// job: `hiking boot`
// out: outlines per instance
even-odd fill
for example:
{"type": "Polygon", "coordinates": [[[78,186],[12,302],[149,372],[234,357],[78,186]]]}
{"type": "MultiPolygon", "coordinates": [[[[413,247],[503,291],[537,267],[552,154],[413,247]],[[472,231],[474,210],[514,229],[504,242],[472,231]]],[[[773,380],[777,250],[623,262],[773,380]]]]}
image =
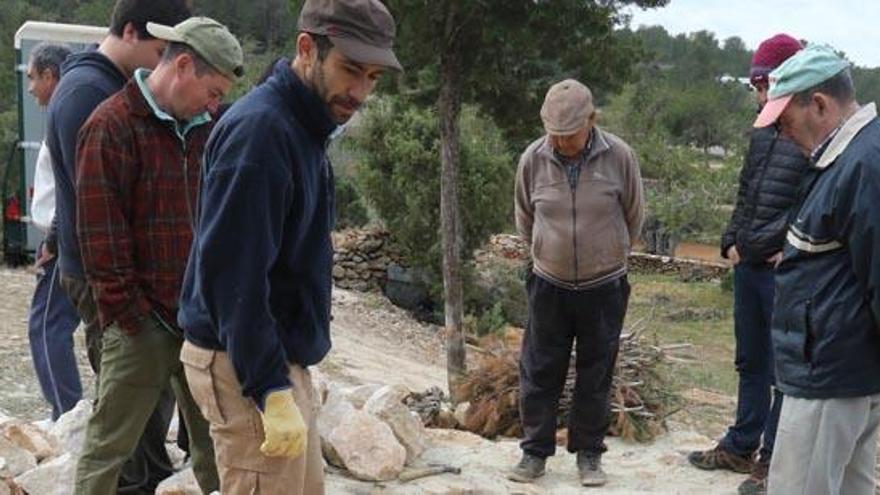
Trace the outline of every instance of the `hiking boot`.
{"type": "Polygon", "coordinates": [[[525,483],[530,483],[545,474],[545,459],[528,453],[524,453],[522,458],[519,462],[508,474],[508,479],[516,482],[525,483]]]}
{"type": "Polygon", "coordinates": [[[607,484],[607,476],[601,467],[601,454],[590,453],[586,452],[578,452],[577,457],[577,465],[580,478],[581,484],[588,487],[601,486],[607,484]]]}
{"type": "Polygon", "coordinates": [[[741,483],[738,488],[739,495],[765,495],[767,491],[767,485],[770,460],[761,458],[755,465],[748,479],[741,483]]]}
{"type": "Polygon", "coordinates": [[[691,464],[698,468],[706,470],[714,470],[721,469],[746,474],[751,473],[755,465],[754,458],[752,454],[742,456],[730,452],[719,444],[714,449],[703,451],[696,451],[692,452],[688,455],[688,459],[691,464]]]}

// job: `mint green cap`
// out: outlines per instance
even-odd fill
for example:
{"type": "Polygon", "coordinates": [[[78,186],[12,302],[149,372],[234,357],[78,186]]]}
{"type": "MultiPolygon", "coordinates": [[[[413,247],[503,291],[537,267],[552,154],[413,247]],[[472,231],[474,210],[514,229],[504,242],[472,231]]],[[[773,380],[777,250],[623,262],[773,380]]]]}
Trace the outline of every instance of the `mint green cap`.
{"type": "Polygon", "coordinates": [[[753,127],[765,127],[774,123],[783,112],[794,94],[807,90],[833,77],[851,65],[834,51],[829,45],[811,44],[789,58],[769,74],[768,102],[763,108],[755,122],[753,127]]]}
{"type": "Polygon", "coordinates": [[[768,99],[775,99],[800,92],[815,86],[829,79],[848,67],[849,63],[837,54],[832,47],[825,45],[809,45],[791,57],[770,73],[768,99]]]}

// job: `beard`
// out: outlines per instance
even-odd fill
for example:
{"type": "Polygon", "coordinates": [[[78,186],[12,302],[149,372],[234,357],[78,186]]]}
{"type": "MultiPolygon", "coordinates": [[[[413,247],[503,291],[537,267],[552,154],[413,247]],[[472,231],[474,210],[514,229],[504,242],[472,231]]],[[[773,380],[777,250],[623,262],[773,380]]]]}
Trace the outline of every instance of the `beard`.
{"type": "Polygon", "coordinates": [[[326,105],[337,124],[342,124],[349,120],[351,116],[360,109],[362,102],[350,97],[338,95],[332,96],[327,85],[324,65],[323,61],[319,61],[312,72],[310,83],[313,89],[316,93],[326,105]],[[352,111],[349,116],[343,117],[337,116],[333,111],[334,106],[340,106],[352,111]]]}

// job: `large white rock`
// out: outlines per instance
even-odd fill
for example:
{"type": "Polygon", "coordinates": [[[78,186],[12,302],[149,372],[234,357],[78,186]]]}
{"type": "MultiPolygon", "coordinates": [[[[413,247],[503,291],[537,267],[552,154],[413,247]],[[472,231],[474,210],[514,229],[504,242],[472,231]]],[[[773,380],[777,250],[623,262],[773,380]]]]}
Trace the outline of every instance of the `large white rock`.
{"type": "Polygon", "coordinates": [[[4,465],[0,472],[0,477],[13,477],[32,469],[38,465],[35,456],[30,452],[22,448],[9,440],[4,436],[0,435],[0,456],[4,461],[4,465]]]}
{"type": "Polygon", "coordinates": [[[376,391],[365,404],[363,410],[373,415],[388,424],[397,439],[406,450],[406,464],[412,464],[427,447],[425,429],[420,419],[405,406],[402,400],[411,393],[407,388],[401,385],[385,386],[376,391]]]}
{"type": "Polygon", "coordinates": [[[367,401],[379,390],[384,387],[380,385],[374,384],[367,384],[354,387],[345,390],[344,392],[349,401],[356,409],[363,409],[367,401]]]}
{"type": "Polygon", "coordinates": [[[92,406],[90,400],[80,400],[74,408],[61,416],[57,420],[50,430],[50,433],[58,440],[63,451],[69,452],[77,457],[81,452],[85,441],[86,427],[89,419],[92,413],[92,406]]]}
{"type": "Polygon", "coordinates": [[[31,424],[14,421],[5,424],[2,428],[3,435],[11,442],[33,454],[38,462],[55,455],[58,451],[58,447],[57,440],[50,434],[44,431],[40,428],[31,424]]]}
{"type": "Polygon", "coordinates": [[[406,459],[406,450],[399,443],[388,425],[364,411],[356,410],[341,421],[332,431],[327,440],[344,464],[345,468],[356,478],[369,481],[385,481],[395,479],[403,469],[406,459]]]}
{"type": "Polygon", "coordinates": [[[29,494],[50,495],[68,495],[74,492],[74,482],[77,459],[69,453],[47,461],[15,478],[15,483],[29,494]]]}
{"type": "Polygon", "coordinates": [[[356,409],[348,400],[341,388],[331,386],[328,391],[326,401],[322,407],[318,416],[317,422],[319,435],[321,439],[322,452],[327,462],[338,467],[344,467],[344,463],[329,441],[330,434],[343,420],[355,413],[356,409]]]}
{"type": "Polygon", "coordinates": [[[191,467],[178,472],[162,481],[157,487],[155,493],[157,495],[203,495],[191,467]]]}

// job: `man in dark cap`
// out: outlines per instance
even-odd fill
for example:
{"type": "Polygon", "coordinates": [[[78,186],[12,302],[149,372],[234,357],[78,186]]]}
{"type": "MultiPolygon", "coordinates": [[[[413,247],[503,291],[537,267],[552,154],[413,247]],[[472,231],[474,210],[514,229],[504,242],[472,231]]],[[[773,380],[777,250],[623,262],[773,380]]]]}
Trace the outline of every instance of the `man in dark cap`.
{"type": "Polygon", "coordinates": [[[317,405],[307,367],[319,363],[330,349],[329,329],[333,255],[330,235],[334,221],[334,180],[326,151],[329,143],[369,96],[383,72],[402,69],[392,49],[396,29],[392,16],[379,0],[307,0],[300,14],[295,57],[278,61],[271,76],[232,106],[217,123],[207,147],[196,234],[184,282],[178,319],[187,339],[181,354],[192,393],[211,425],[223,493],[319,494],[324,492],[321,448],[316,426],[317,405]]]}
{"type": "Polygon", "coordinates": [[[604,440],[609,424],[609,395],[630,289],[627,279],[627,256],[634,239],[638,238],[643,218],[642,185],[636,155],[623,140],[596,126],[597,115],[589,87],[569,78],[550,87],[540,113],[546,134],[530,144],[520,158],[515,185],[515,215],[518,232],[531,247],[533,266],[527,281],[529,319],[522,346],[520,365],[520,415],[523,425],[522,458],[507,476],[516,482],[530,482],[544,475],[545,459],[554,454],[559,400],[569,367],[574,343],[576,378],[568,426],[567,450],[577,453],[577,465],[582,486],[601,486],[608,480],[600,464],[605,448],[604,440]]]}
{"type": "MultiPolygon", "coordinates": [[[[801,179],[807,168],[807,159],[792,141],[780,135],[774,126],[752,131],[746,160],[741,173],[735,208],[721,241],[722,255],[734,264],[734,313],[736,346],[735,365],[739,375],[738,402],[735,421],[721,441],[711,450],[692,452],[687,459],[700,469],[722,469],[751,474],[739,487],[740,494],[764,493],[783,395],[775,388],[774,367],[770,328],[774,302],[774,269],[781,252],[788,224],[788,213],[795,200],[801,179]]],[[[750,72],[751,85],[755,88],[759,112],[766,103],[770,72],[803,47],[798,40],[786,34],[778,34],[761,43],[753,56],[750,72]]]]}

